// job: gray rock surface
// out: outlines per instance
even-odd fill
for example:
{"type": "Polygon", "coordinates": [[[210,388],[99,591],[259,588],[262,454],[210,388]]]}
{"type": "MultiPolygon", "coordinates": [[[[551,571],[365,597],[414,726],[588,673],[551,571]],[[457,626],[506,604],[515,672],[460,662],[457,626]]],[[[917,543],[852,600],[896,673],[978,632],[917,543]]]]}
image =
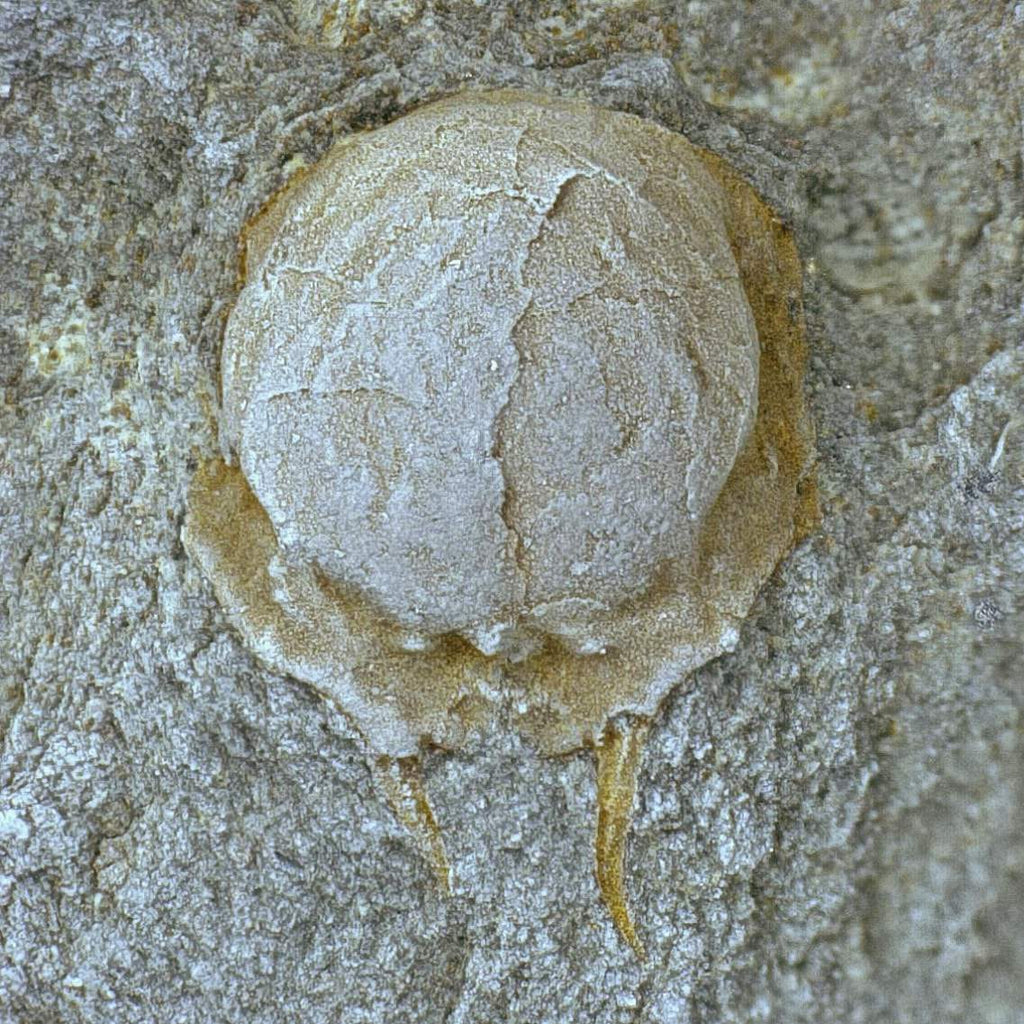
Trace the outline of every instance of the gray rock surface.
{"type": "Polygon", "coordinates": [[[1020,1022],[1024,1005],[1024,382],[1023,5],[1012,2],[844,2],[480,4],[465,0],[138,3],[4,0],[0,10],[0,948],[0,1022],[276,1021],[1020,1022]],[[486,732],[464,753],[429,757],[426,782],[454,865],[455,896],[446,901],[373,787],[354,731],[301,685],[263,670],[240,645],[178,541],[186,487],[197,460],[216,445],[210,426],[223,315],[233,296],[238,229],[295,166],[318,158],[338,136],[470,83],[568,92],[652,118],[731,160],[794,227],[804,258],[824,524],[780,569],[749,617],[736,653],[707,666],[667,701],[647,747],[629,859],[630,898],[650,956],[641,964],[615,933],[592,880],[593,763],[587,754],[543,760],[510,729],[486,732]]]}

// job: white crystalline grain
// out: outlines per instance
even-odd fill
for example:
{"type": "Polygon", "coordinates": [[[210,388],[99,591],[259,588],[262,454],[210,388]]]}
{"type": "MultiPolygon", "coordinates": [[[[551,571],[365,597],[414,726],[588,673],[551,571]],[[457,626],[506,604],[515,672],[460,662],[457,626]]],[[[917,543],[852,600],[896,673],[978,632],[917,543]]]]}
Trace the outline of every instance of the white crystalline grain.
{"type": "Polygon", "coordinates": [[[515,648],[525,637],[564,633],[645,593],[665,563],[686,559],[752,425],[757,406],[758,338],[724,229],[722,193],[694,150],[632,118],[588,118],[581,106],[546,105],[484,95],[431,105],[363,136],[342,141],[280,201],[274,231],[250,248],[247,279],[226,329],[223,363],[224,431],[289,563],[313,567],[415,637],[461,632],[487,654],[515,648]]]}

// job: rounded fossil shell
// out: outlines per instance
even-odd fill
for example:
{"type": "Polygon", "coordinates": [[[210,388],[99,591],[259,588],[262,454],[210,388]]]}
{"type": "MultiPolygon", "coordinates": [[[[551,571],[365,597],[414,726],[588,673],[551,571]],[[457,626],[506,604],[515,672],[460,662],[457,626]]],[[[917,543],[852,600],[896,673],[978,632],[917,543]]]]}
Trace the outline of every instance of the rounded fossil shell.
{"type": "Polygon", "coordinates": [[[739,624],[771,570],[815,516],[810,429],[801,393],[805,349],[800,308],[801,267],[791,238],[769,207],[721,160],[654,124],[584,103],[512,91],[466,93],[417,109],[386,126],[345,139],[273,197],[243,233],[242,289],[227,323],[222,354],[223,455],[205,462],[192,481],[182,539],[250,648],[267,664],[306,682],[348,714],[368,743],[375,780],[448,892],[452,871],[418,769],[423,741],[456,748],[499,705],[549,754],[593,744],[597,753],[596,881],[615,925],[639,956],[644,948],[626,900],[625,845],[647,723],[666,694],[694,669],[736,644],[739,624]]]}
{"type": "Polygon", "coordinates": [[[375,131],[341,143],[280,199],[249,247],[246,282],[227,325],[222,364],[225,437],[274,529],[284,562],[313,567],[340,590],[365,602],[414,644],[457,633],[484,653],[521,657],[552,635],[585,652],[604,644],[606,619],[647,593],[669,563],[691,563],[704,522],[750,432],[757,409],[759,339],[725,229],[723,188],[684,139],[633,118],[569,102],[502,93],[473,94],[421,108],[375,131]]]}
{"type": "Polygon", "coordinates": [[[508,90],[464,93],[419,108],[382,127],[345,138],[272,198],[243,232],[242,288],[227,323],[221,363],[223,459],[211,459],[193,478],[183,539],[249,647],[268,665],[312,685],[352,717],[374,751],[399,758],[415,754],[424,739],[456,748],[499,698],[511,695],[519,725],[552,754],[599,742],[607,722],[622,711],[648,717],[682,677],[736,644],[738,626],[771,570],[815,517],[809,423],[801,391],[804,360],[800,264],[792,238],[757,194],[719,159],[656,124],[578,101],[508,90]]]}

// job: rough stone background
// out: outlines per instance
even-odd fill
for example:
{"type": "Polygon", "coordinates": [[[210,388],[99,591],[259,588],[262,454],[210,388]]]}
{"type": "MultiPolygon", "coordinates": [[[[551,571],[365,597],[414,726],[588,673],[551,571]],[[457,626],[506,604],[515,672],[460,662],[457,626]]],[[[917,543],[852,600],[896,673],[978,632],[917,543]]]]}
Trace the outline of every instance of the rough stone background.
{"type": "Polygon", "coordinates": [[[32,1022],[904,1022],[1003,1024],[1024,1021],[1024,274],[1024,4],[997,0],[734,0],[485,3],[481,0],[34,0],[0,0],[0,917],[0,1022],[32,1022]],[[731,159],[793,226],[806,264],[806,304],[813,355],[808,390],[819,432],[823,527],[780,568],[751,615],[736,653],[706,667],[666,704],[646,754],[628,864],[632,901],[650,956],[642,965],[614,932],[593,880],[594,771],[589,754],[545,761],[508,730],[495,730],[462,754],[429,756],[426,781],[455,866],[455,897],[446,900],[371,783],[358,739],[344,719],[296,683],[263,670],[240,645],[178,542],[185,487],[198,458],[214,449],[210,418],[222,315],[233,294],[237,231],[270,191],[344,132],[383,121],[422,100],[473,84],[518,84],[580,95],[654,118],[731,159]]]}

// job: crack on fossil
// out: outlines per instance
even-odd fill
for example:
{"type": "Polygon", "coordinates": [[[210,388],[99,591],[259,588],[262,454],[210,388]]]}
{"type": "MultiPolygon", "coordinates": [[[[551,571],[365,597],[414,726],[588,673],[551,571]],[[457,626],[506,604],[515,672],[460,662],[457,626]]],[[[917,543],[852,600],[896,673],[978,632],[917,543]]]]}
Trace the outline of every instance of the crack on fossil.
{"type": "MultiPolygon", "coordinates": [[[[531,312],[534,305],[533,289],[526,284],[526,267],[534,255],[534,247],[540,240],[549,223],[561,213],[571,182],[587,176],[574,170],[561,180],[552,199],[544,209],[538,210],[539,218],[533,236],[526,241],[526,255],[518,267],[520,285],[529,298],[509,328],[508,335],[517,355],[516,373],[509,385],[504,402],[492,421],[492,445],[490,454],[497,462],[503,483],[503,496],[499,514],[513,541],[513,558],[518,569],[525,577],[528,573],[525,538],[516,524],[514,510],[516,494],[504,460],[504,424],[516,390],[519,385],[524,367],[531,359],[519,330],[531,312]]],[[[516,174],[519,179],[519,152],[526,130],[519,135],[516,144],[516,174]]],[[[515,199],[529,202],[525,195],[502,190],[503,194],[515,199]]],[[[520,582],[525,599],[526,579],[520,582]]]]}
{"type": "Polygon", "coordinates": [[[313,397],[321,398],[342,395],[369,400],[378,400],[382,397],[393,401],[411,408],[420,408],[418,404],[412,401],[406,396],[398,394],[386,388],[360,385],[349,387],[338,386],[326,389],[316,389],[309,387],[301,387],[289,389],[283,389],[266,396],[265,400],[268,404],[276,401],[294,396],[313,397]]]}
{"type": "Polygon", "coordinates": [[[643,416],[632,414],[628,411],[628,405],[614,400],[615,393],[624,390],[617,386],[607,366],[602,362],[598,368],[602,380],[603,404],[614,421],[619,434],[619,439],[610,452],[618,458],[635,445],[647,422],[643,416]]]}
{"type": "MultiPolygon", "coordinates": [[[[526,571],[525,543],[521,533],[515,523],[513,508],[515,500],[515,489],[509,477],[504,458],[504,422],[511,404],[513,394],[520,379],[524,364],[529,361],[529,354],[524,350],[519,333],[520,325],[530,312],[533,305],[532,293],[509,329],[509,336],[517,355],[516,372],[508,387],[505,400],[492,421],[492,446],[490,454],[496,460],[502,477],[503,487],[502,503],[498,513],[513,540],[513,558],[518,569],[525,575],[526,571]]],[[[525,595],[525,580],[521,586],[525,595]]]]}
{"type": "Polygon", "coordinates": [[[579,166],[575,176],[583,177],[589,179],[599,177],[616,187],[623,189],[630,198],[639,203],[654,210],[660,217],[661,212],[651,200],[640,192],[627,180],[622,178],[568,146],[543,134],[537,137],[547,144],[565,154],[568,161],[579,166]]]}
{"type": "Polygon", "coordinates": [[[575,169],[563,178],[560,182],[554,196],[544,209],[539,210],[540,218],[537,229],[533,236],[527,243],[527,257],[523,267],[532,257],[534,253],[534,247],[540,242],[549,226],[559,215],[563,211],[570,188],[575,181],[591,177],[575,169]]]}

